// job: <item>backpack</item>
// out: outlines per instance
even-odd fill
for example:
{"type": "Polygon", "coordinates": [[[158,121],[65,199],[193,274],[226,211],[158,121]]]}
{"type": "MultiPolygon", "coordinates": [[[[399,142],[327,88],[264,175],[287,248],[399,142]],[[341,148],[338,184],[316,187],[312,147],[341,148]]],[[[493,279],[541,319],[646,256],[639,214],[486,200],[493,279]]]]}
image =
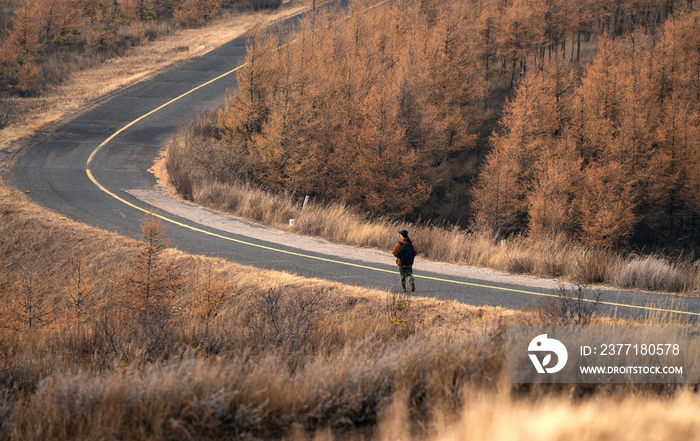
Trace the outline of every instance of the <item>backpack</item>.
{"type": "Polygon", "coordinates": [[[400,258],[402,266],[408,266],[413,264],[415,255],[415,251],[412,243],[401,243],[402,247],[401,248],[401,256],[400,258]]]}

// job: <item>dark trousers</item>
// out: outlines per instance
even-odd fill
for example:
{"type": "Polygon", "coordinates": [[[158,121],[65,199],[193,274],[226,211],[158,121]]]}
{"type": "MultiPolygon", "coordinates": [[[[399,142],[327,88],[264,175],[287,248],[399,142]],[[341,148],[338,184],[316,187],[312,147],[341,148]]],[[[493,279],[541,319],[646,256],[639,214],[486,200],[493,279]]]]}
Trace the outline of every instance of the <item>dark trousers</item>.
{"type": "Polygon", "coordinates": [[[405,290],[406,286],[406,282],[408,278],[408,282],[412,283],[414,282],[414,278],[413,274],[412,267],[405,268],[401,266],[399,266],[401,279],[401,284],[405,290]]]}

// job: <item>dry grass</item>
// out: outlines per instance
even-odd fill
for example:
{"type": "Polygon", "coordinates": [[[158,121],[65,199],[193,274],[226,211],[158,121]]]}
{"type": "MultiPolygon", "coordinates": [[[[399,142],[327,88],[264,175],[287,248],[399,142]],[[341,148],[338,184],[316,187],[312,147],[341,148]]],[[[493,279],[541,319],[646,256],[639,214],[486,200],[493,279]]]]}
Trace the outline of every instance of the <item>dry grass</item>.
{"type": "Polygon", "coordinates": [[[685,292],[697,289],[697,272],[691,271],[692,263],[678,264],[669,261],[661,256],[646,256],[642,257],[635,257],[625,262],[621,262],[615,274],[615,285],[623,287],[636,287],[648,290],[656,291],[685,292]]]}
{"type": "Polygon", "coordinates": [[[642,394],[635,394],[617,399],[599,397],[581,402],[573,402],[566,397],[554,397],[533,402],[529,400],[519,401],[504,396],[476,393],[464,408],[457,421],[449,425],[438,424],[431,439],[438,440],[503,440],[526,439],[551,440],[649,440],[653,439],[680,440],[696,439],[700,423],[696,416],[700,408],[700,398],[691,388],[671,398],[646,396],[642,394]]]}
{"type": "Polygon", "coordinates": [[[296,426],[306,432],[328,427],[337,432],[376,424],[379,412],[391,399],[396,390],[408,390],[408,399],[418,401],[410,406],[418,419],[437,402],[457,394],[458,384],[482,378],[482,370],[492,370],[500,361],[499,355],[495,355],[492,342],[487,334],[444,341],[423,337],[415,337],[382,345],[354,344],[333,355],[311,357],[302,369],[290,370],[279,356],[271,354],[252,362],[245,356],[215,359],[205,359],[186,352],[180,359],[148,365],[143,368],[57,376],[41,383],[29,402],[16,409],[16,438],[23,439],[111,438],[130,439],[173,439],[189,435],[201,439],[220,439],[230,433],[240,437],[280,437],[296,426]],[[483,358],[483,353],[494,354],[483,358]]]}

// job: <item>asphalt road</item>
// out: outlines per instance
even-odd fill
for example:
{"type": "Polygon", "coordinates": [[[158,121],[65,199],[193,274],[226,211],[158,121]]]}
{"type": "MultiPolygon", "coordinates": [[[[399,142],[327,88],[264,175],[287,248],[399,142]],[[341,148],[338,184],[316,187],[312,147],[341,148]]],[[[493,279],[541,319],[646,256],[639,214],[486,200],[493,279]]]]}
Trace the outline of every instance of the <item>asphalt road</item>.
{"type": "MultiPolygon", "coordinates": [[[[21,191],[29,191],[29,197],[38,204],[86,224],[138,239],[146,205],[124,190],[156,188],[155,178],[147,171],[181,121],[222,102],[228,90],[236,88],[235,69],[245,63],[246,39],[241,37],[193,61],[179,65],[150,80],[135,85],[105,99],[68,121],[37,135],[19,154],[7,177],[8,182],[21,191]]],[[[167,234],[173,239],[172,246],[189,253],[217,257],[256,267],[373,288],[388,289],[397,284],[398,276],[392,260],[382,264],[340,258],[297,249],[203,226],[164,212],[168,219],[167,234]]],[[[552,291],[508,283],[496,283],[416,270],[420,295],[463,302],[475,305],[491,305],[514,309],[530,309],[552,291]]],[[[632,317],[648,315],[650,306],[679,312],[692,323],[700,317],[700,299],[623,291],[604,291],[598,314],[632,317]]]]}

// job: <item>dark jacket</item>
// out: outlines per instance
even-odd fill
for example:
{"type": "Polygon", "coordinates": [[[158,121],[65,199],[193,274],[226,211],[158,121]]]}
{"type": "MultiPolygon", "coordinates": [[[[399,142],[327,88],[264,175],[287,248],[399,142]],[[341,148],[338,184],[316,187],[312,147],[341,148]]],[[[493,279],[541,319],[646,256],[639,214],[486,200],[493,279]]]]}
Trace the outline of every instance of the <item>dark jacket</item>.
{"type": "Polygon", "coordinates": [[[405,268],[409,268],[413,265],[402,265],[400,260],[402,247],[402,244],[409,244],[409,243],[413,245],[415,255],[419,254],[418,253],[416,246],[409,240],[405,238],[401,238],[401,241],[394,246],[392,253],[397,259],[396,264],[405,268]]]}

